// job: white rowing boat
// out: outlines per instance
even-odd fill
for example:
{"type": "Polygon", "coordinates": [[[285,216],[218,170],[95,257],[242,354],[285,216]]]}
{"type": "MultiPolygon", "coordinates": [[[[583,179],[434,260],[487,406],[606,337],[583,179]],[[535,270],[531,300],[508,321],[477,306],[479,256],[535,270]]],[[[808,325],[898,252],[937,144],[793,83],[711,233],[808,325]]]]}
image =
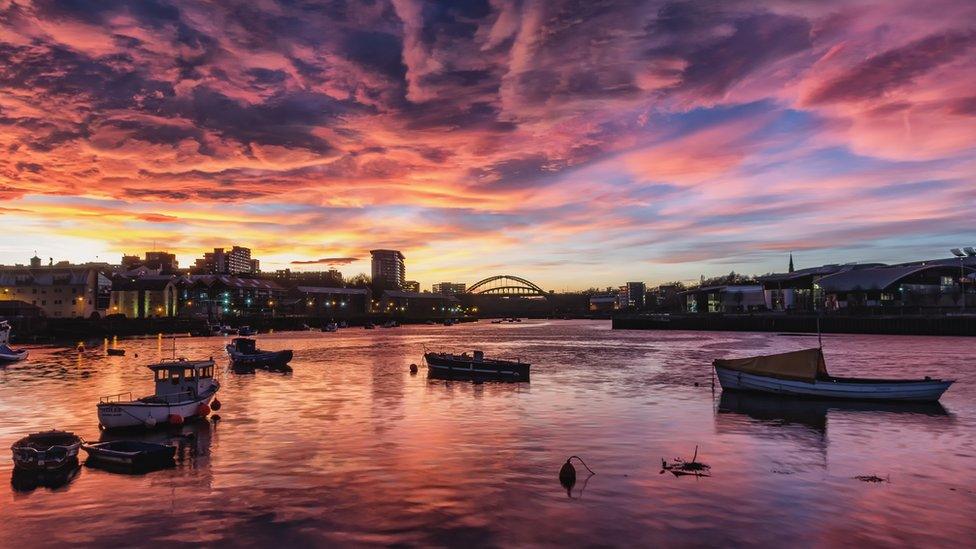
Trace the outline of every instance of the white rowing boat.
{"type": "Polygon", "coordinates": [[[836,377],[828,374],[821,349],[814,348],[793,352],[737,359],[716,359],[713,364],[723,390],[738,390],[804,397],[838,399],[919,402],[937,401],[954,381],[926,377],[922,379],[877,379],[836,377]]]}

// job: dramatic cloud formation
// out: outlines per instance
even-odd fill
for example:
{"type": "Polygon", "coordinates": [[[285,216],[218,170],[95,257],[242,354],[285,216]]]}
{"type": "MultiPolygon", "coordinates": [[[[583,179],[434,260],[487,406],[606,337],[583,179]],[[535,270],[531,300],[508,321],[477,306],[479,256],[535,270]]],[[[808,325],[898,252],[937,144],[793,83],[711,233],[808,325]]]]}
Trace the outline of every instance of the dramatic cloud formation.
{"type": "Polygon", "coordinates": [[[323,258],[315,260],[295,260],[290,263],[293,265],[321,265],[336,266],[347,265],[356,262],[358,258],[352,257],[337,257],[333,258],[323,258]]]}
{"type": "Polygon", "coordinates": [[[783,268],[785,252],[797,251],[801,264],[858,260],[896,260],[943,255],[946,247],[970,243],[976,183],[976,4],[965,0],[855,2],[569,0],[353,1],[0,0],[0,262],[22,262],[37,249],[42,256],[110,260],[163,243],[187,263],[209,246],[249,245],[266,269],[327,264],[366,272],[365,249],[403,249],[412,279],[469,281],[505,270],[555,289],[618,283],[626,279],[662,280],[735,271],[762,272],[783,268]]]}

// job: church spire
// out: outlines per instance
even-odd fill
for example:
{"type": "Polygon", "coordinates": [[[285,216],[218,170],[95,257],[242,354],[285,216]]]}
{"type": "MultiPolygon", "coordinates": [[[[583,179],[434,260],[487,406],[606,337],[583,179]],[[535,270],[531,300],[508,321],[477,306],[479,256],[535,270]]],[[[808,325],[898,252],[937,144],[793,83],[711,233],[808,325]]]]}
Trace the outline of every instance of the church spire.
{"type": "Polygon", "coordinates": [[[792,253],[793,252],[790,252],[789,261],[788,273],[792,273],[795,271],[793,258],[792,253]]]}

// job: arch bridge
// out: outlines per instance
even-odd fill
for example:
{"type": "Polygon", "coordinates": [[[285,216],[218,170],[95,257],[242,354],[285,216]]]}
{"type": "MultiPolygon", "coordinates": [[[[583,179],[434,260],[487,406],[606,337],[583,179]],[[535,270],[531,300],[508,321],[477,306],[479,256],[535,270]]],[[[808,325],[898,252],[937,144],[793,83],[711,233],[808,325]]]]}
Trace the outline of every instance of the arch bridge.
{"type": "Polygon", "coordinates": [[[505,297],[529,297],[534,296],[547,297],[547,293],[537,285],[523,278],[512,275],[495,275],[479,281],[467,288],[466,293],[470,294],[500,296],[505,297]]]}

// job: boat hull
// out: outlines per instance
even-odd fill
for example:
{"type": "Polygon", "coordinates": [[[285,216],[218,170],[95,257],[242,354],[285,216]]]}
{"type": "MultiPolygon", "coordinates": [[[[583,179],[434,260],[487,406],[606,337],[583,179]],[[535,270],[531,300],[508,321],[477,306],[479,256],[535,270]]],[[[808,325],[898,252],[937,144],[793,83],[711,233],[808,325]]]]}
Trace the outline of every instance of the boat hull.
{"type": "Polygon", "coordinates": [[[246,369],[261,368],[266,368],[270,369],[281,368],[287,365],[293,359],[293,352],[290,350],[262,352],[250,354],[237,352],[228,346],[228,351],[233,367],[246,369]]]}
{"type": "Polygon", "coordinates": [[[77,455],[82,443],[80,438],[70,433],[63,433],[64,440],[45,443],[32,443],[34,437],[49,435],[61,435],[60,431],[59,432],[39,433],[24,438],[16,442],[11,448],[15,469],[26,471],[54,471],[70,465],[77,462],[77,455]]]}
{"type": "Polygon", "coordinates": [[[766,377],[715,366],[716,375],[723,390],[746,391],[811,398],[857,400],[919,402],[930,402],[937,401],[953,382],[940,380],[887,381],[887,380],[846,382],[841,378],[835,378],[810,382],[766,377]]]}
{"type": "Polygon", "coordinates": [[[153,444],[125,441],[116,441],[114,442],[100,443],[88,445],[82,445],[82,449],[89,454],[89,460],[101,463],[134,467],[147,467],[155,465],[164,465],[172,462],[177,447],[167,445],[153,444]]]}
{"type": "Polygon", "coordinates": [[[18,362],[26,359],[29,355],[29,351],[24,349],[20,350],[11,349],[11,348],[4,344],[0,346],[0,363],[18,362]]]}
{"type": "Polygon", "coordinates": [[[439,377],[447,379],[489,379],[507,381],[528,382],[530,378],[530,365],[525,363],[501,361],[450,358],[427,353],[425,357],[428,368],[428,375],[432,377],[439,377]]]}
{"type": "Polygon", "coordinates": [[[115,429],[139,427],[150,427],[167,424],[170,415],[177,415],[185,419],[198,417],[201,404],[209,405],[216,395],[216,389],[194,399],[171,403],[161,403],[136,401],[128,402],[104,402],[97,405],[99,424],[105,429],[115,429]]]}

